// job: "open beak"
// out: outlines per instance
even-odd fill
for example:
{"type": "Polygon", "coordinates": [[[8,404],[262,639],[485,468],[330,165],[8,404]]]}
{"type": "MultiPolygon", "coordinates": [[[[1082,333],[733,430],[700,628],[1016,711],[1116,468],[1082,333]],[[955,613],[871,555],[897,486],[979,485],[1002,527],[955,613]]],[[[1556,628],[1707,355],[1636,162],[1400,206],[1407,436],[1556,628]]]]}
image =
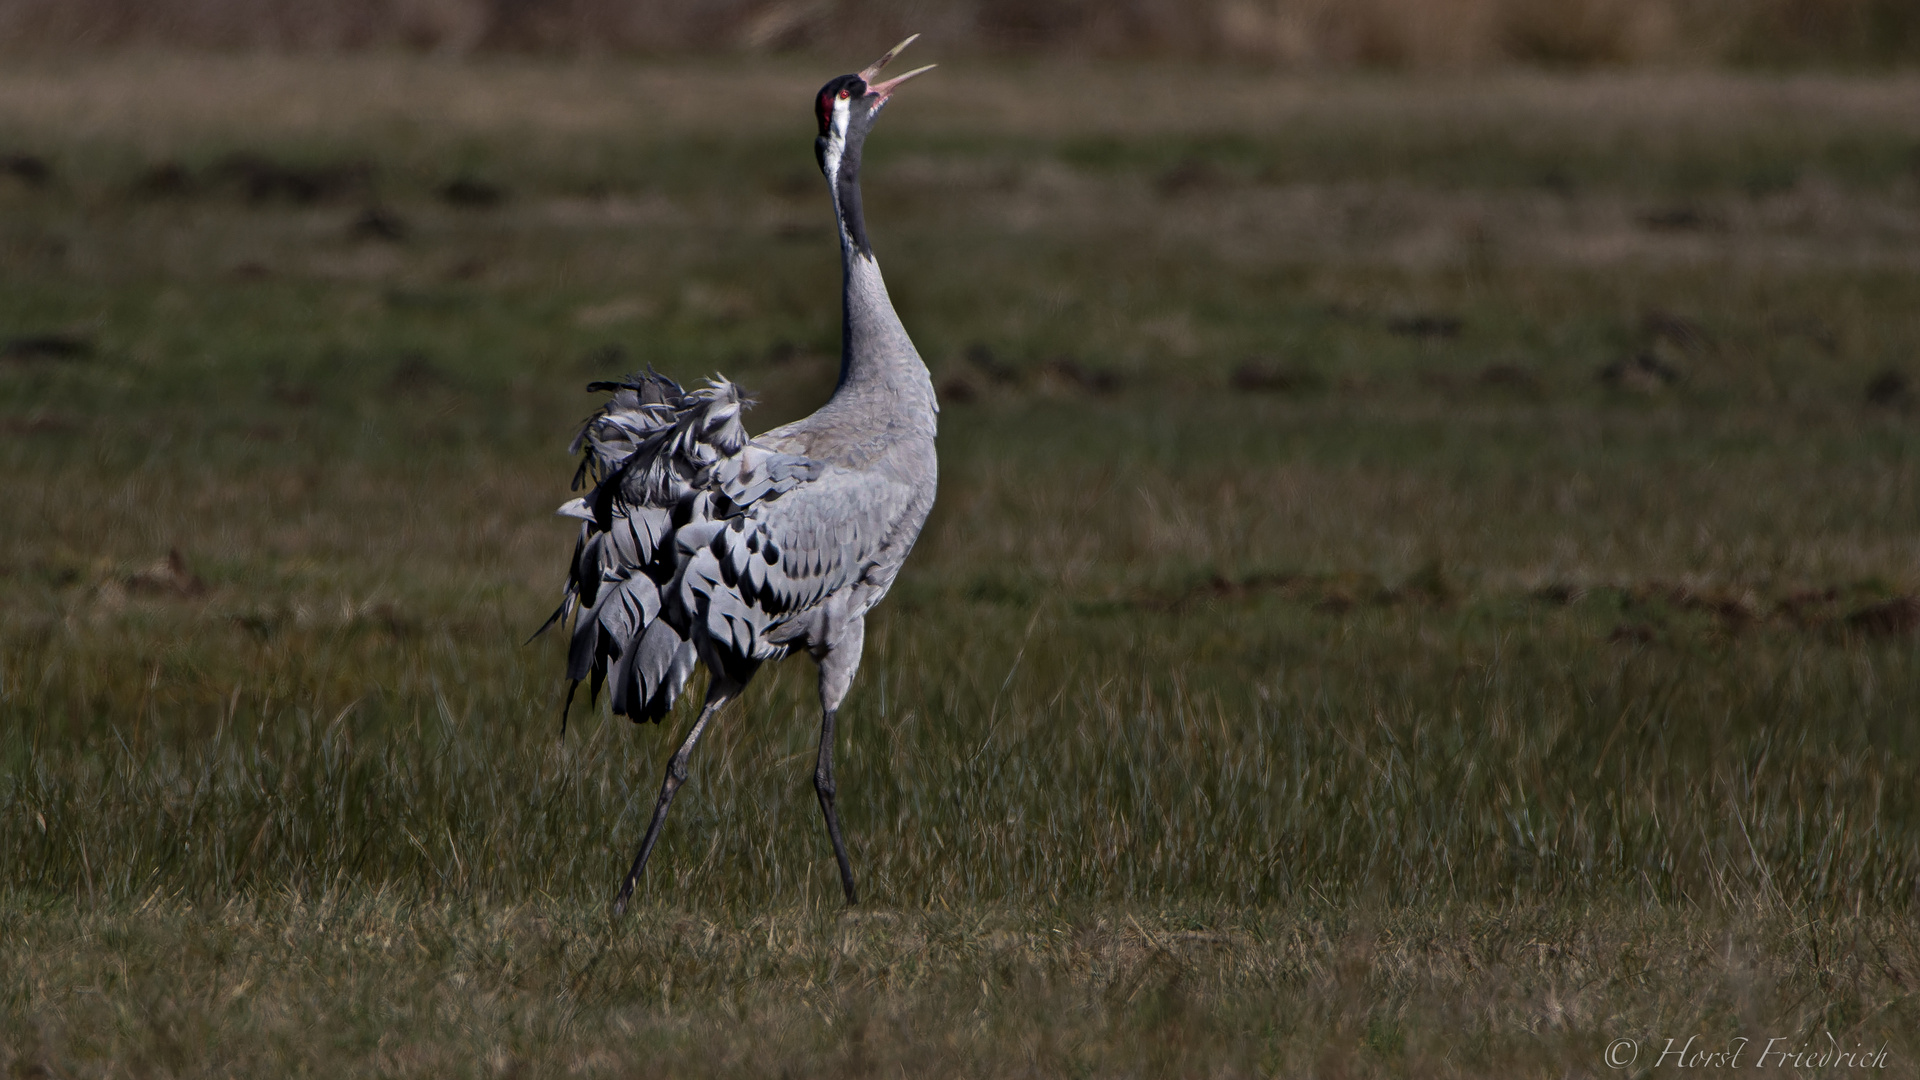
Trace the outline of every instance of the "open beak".
{"type": "Polygon", "coordinates": [[[914,34],[893,47],[881,58],[860,73],[860,78],[868,85],[869,93],[878,94],[880,99],[874,106],[876,110],[887,101],[896,88],[905,82],[931,69],[937,65],[929,65],[913,70],[884,82],[876,82],[875,79],[882,69],[920,35],[914,34]]]}

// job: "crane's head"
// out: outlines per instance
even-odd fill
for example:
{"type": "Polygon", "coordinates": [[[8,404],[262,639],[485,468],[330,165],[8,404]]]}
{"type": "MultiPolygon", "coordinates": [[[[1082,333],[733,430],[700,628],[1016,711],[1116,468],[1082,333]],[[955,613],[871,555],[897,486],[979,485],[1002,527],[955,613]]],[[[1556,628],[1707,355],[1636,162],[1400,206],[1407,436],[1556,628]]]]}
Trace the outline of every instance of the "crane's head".
{"type": "Polygon", "coordinates": [[[899,85],[934,67],[930,64],[885,81],[875,81],[881,70],[917,37],[917,33],[901,42],[862,72],[840,76],[827,83],[817,95],[815,108],[820,132],[816,142],[816,154],[823,171],[831,182],[838,183],[843,164],[849,165],[847,172],[850,180],[857,169],[859,151],[874,120],[899,85]]]}

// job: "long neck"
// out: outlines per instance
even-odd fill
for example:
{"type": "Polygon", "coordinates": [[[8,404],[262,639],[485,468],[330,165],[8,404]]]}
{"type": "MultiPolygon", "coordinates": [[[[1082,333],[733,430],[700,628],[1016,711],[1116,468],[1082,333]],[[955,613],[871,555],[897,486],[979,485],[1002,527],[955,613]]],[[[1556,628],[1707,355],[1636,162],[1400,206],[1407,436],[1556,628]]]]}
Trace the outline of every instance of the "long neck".
{"type": "Polygon", "coordinates": [[[883,397],[886,403],[925,413],[929,419],[936,410],[929,374],[891,304],[884,281],[867,239],[858,183],[859,148],[856,143],[841,162],[830,183],[843,257],[843,342],[841,374],[833,399],[883,397]]]}

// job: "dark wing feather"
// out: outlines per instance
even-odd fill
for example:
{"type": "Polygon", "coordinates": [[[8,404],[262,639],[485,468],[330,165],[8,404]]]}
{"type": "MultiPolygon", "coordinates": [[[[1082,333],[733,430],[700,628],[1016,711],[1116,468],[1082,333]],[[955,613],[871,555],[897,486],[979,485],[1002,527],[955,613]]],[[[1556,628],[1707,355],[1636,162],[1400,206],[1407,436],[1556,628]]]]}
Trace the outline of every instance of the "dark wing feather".
{"type": "MultiPolygon", "coordinates": [[[[785,653],[769,634],[803,596],[817,598],[834,586],[799,565],[814,544],[781,538],[779,506],[831,477],[819,462],[750,443],[740,417],[748,403],[731,383],[718,379],[691,393],[652,371],[622,382],[592,385],[614,396],[586,422],[572,449],[583,454],[574,485],[594,487],[558,511],[583,523],[562,602],[548,625],[573,617],[567,675],[574,682],[590,678],[593,695],[610,678],[613,711],[637,719],[658,720],[671,709],[700,659],[723,677],[745,682],[761,662],[785,653]]],[[[822,533],[819,524],[808,524],[809,535],[822,533]]],[[[833,509],[823,502],[811,515],[833,509]]]]}
{"type": "Polygon", "coordinates": [[[878,475],[811,463],[813,467],[778,481],[787,488],[776,496],[753,499],[718,527],[695,532],[680,546],[688,553],[687,568],[680,581],[680,603],[696,615],[705,635],[714,642],[729,642],[737,655],[762,659],[778,655],[808,627],[794,625],[830,596],[861,581],[883,587],[889,582],[873,578],[880,565],[897,566],[897,560],[880,558],[898,539],[893,531],[911,518],[912,489],[878,475]]]}

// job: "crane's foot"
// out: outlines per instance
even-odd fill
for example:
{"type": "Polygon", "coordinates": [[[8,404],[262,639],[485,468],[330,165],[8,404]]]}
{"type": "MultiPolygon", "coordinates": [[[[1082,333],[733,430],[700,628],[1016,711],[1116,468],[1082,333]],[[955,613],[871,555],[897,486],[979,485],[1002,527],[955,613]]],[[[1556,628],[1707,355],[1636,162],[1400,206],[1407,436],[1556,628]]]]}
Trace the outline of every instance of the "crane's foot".
{"type": "Polygon", "coordinates": [[[613,903],[612,915],[616,920],[623,916],[636,888],[656,841],[674,792],[679,786],[670,770],[667,785],[664,790],[653,821],[632,866],[624,879],[613,903]]]}
{"type": "Polygon", "coordinates": [[[835,805],[833,785],[830,775],[823,779],[817,777],[817,791],[826,821],[848,907],[858,906],[858,896],[835,805]]]}

